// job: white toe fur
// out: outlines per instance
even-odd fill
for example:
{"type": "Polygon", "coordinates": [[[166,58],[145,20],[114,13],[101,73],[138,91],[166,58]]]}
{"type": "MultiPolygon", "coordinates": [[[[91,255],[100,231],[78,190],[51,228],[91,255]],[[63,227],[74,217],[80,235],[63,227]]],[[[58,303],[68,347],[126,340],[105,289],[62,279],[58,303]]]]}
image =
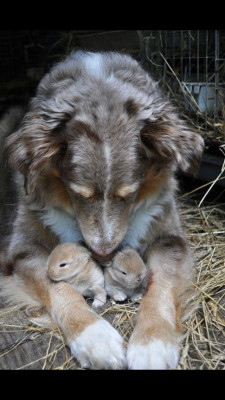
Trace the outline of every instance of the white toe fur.
{"type": "Polygon", "coordinates": [[[77,358],[83,368],[100,369],[122,369],[126,367],[126,363],[125,350],[123,344],[123,340],[119,333],[105,320],[100,320],[88,326],[77,338],[70,343],[71,352],[75,358],[77,358]]]}
{"type": "Polygon", "coordinates": [[[130,369],[167,369],[171,368],[172,369],[176,368],[179,360],[179,346],[175,344],[168,344],[156,338],[152,338],[150,342],[146,345],[134,344],[129,344],[127,353],[128,367],[130,369]]]}

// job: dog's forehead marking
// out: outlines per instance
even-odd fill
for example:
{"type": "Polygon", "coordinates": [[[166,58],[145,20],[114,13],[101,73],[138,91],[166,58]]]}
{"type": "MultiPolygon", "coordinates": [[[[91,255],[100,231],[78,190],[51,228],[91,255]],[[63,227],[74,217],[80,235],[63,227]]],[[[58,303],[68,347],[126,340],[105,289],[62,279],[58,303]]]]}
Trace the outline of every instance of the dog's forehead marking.
{"type": "Polygon", "coordinates": [[[115,222],[112,217],[110,211],[110,207],[111,205],[109,200],[108,195],[110,188],[111,177],[112,169],[112,149],[109,142],[105,142],[102,149],[102,153],[105,160],[105,166],[104,170],[105,174],[105,185],[104,196],[101,208],[101,232],[102,238],[97,236],[95,237],[93,241],[97,250],[97,251],[101,252],[101,239],[104,238],[109,244],[113,238],[115,230],[115,225],[114,227],[115,222]]]}
{"type": "Polygon", "coordinates": [[[87,53],[83,59],[83,61],[85,68],[89,74],[90,74],[97,78],[101,78],[103,74],[103,65],[102,58],[101,54],[96,54],[90,53],[92,54],[87,53]]]}
{"type": "Polygon", "coordinates": [[[108,143],[105,143],[104,146],[104,154],[106,162],[107,181],[108,183],[110,174],[111,170],[111,166],[112,158],[111,149],[108,143]]]}

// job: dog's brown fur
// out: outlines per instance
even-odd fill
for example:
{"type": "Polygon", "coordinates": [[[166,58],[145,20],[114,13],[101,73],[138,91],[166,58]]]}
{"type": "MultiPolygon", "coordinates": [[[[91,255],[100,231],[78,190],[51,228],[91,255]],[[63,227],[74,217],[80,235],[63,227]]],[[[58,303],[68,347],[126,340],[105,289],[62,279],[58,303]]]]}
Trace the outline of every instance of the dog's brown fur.
{"type": "Polygon", "coordinates": [[[183,171],[196,172],[202,155],[203,141],[201,137],[190,130],[177,114],[174,108],[161,92],[157,85],[131,57],[115,53],[91,53],[80,52],[73,54],[57,65],[43,78],[24,118],[19,127],[7,140],[11,165],[16,169],[15,180],[18,190],[18,202],[17,215],[13,223],[11,236],[8,241],[4,263],[13,266],[14,274],[9,281],[4,281],[5,293],[14,300],[40,304],[62,329],[73,353],[84,366],[107,368],[120,368],[126,365],[119,336],[112,327],[106,325],[107,336],[97,330],[105,324],[102,318],[90,309],[82,297],[66,282],[53,283],[48,279],[46,262],[51,251],[58,243],[82,241],[92,252],[93,256],[103,264],[112,257],[119,248],[128,244],[139,252],[151,272],[149,285],[140,307],[136,325],[128,346],[127,358],[129,368],[161,368],[176,367],[178,359],[177,329],[178,325],[176,310],[180,309],[179,300],[191,280],[192,259],[180,223],[175,201],[176,185],[174,174],[178,165],[183,171]],[[90,334],[95,343],[89,346],[90,334]]]}

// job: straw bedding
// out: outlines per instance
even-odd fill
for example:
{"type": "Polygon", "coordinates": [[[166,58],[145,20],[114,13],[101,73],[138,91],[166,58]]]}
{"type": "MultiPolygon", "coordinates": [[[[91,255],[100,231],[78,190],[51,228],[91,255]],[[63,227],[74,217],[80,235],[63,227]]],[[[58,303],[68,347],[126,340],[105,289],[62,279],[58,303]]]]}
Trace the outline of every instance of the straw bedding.
{"type": "Polygon", "coordinates": [[[224,239],[225,227],[225,211],[224,204],[217,204],[203,206],[199,208],[193,205],[185,205],[182,209],[182,215],[190,243],[195,255],[196,262],[195,267],[195,280],[192,282],[196,293],[193,303],[195,310],[189,319],[185,324],[186,333],[186,337],[183,344],[179,367],[181,369],[225,369],[225,264],[225,243],[224,239]]]}

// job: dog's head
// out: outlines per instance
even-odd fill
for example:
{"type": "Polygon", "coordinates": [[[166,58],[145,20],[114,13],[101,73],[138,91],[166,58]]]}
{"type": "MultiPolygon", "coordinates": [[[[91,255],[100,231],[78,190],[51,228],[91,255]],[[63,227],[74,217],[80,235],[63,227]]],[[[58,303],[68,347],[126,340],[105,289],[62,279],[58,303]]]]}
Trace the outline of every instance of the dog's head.
{"type": "Polygon", "coordinates": [[[134,204],[149,196],[157,193],[178,165],[183,171],[197,172],[203,149],[203,140],[199,135],[191,131],[177,115],[169,101],[164,97],[156,84],[131,57],[115,53],[91,53],[79,52],[72,55],[57,65],[42,80],[20,127],[9,139],[8,144],[11,150],[11,160],[14,165],[24,176],[26,194],[36,200],[41,197],[45,205],[62,208],[77,220],[87,245],[97,257],[104,259],[110,258],[123,239],[127,229],[130,214],[134,204]]]}

